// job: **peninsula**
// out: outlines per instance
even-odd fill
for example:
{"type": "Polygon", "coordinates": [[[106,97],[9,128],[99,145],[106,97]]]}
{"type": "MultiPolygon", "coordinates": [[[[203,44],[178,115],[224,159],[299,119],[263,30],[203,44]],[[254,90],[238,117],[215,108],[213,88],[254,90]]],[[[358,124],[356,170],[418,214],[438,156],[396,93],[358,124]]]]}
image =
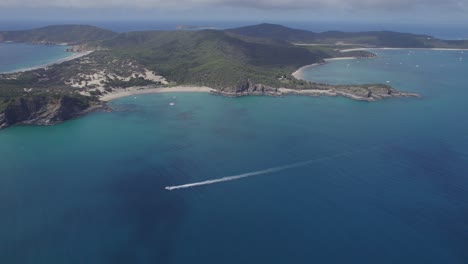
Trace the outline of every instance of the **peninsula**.
{"type": "Polygon", "coordinates": [[[392,97],[411,97],[419,95],[399,91],[386,84],[332,85],[301,80],[298,74],[292,74],[303,66],[324,63],[327,59],[351,57],[370,58],[376,55],[362,48],[438,48],[461,49],[468,48],[468,41],[441,40],[430,36],[385,31],[352,33],[335,31],[318,33],[270,24],[261,24],[252,26],[223,30],[195,30],[149,31],[118,33],[92,26],[72,25],[50,26],[32,30],[0,32],[0,41],[21,42],[40,44],[66,44],[74,47],[73,51],[79,50],[81,55],[74,59],[32,70],[0,74],[0,128],[18,124],[52,125],[98,109],[108,109],[106,100],[138,93],[177,91],[199,91],[228,96],[263,95],[281,96],[290,94],[320,96],[343,96],[356,100],[374,101],[392,97]]]}

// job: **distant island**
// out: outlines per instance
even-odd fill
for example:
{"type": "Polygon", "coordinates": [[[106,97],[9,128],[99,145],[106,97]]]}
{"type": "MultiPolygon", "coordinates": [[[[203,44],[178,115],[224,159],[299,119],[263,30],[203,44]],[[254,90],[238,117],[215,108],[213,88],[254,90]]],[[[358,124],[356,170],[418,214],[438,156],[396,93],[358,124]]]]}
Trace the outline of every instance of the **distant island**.
{"type": "Polygon", "coordinates": [[[297,70],[307,65],[325,63],[326,59],[351,57],[370,58],[376,55],[362,49],[371,48],[428,48],[461,49],[468,48],[468,40],[442,40],[431,36],[385,31],[361,32],[345,32],[333,31],[318,33],[270,24],[262,24],[224,30],[199,30],[149,31],[118,33],[92,26],[80,25],[69,25],[51,26],[29,30],[0,32],[0,42],[20,42],[40,44],[66,44],[73,47],[69,52],[81,52],[71,60],[32,70],[0,74],[0,128],[18,124],[52,125],[95,110],[108,109],[106,101],[117,97],[140,93],[176,91],[199,91],[228,96],[265,95],[279,96],[290,94],[320,96],[342,96],[357,100],[373,101],[393,97],[413,97],[419,95],[398,91],[387,84],[331,85],[301,80],[297,70]]]}

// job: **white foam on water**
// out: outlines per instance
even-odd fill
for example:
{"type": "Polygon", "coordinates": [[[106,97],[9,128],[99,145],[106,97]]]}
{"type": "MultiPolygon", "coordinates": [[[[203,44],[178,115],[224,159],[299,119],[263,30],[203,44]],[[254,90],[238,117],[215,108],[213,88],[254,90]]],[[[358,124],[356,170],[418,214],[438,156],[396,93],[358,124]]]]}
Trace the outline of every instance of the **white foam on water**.
{"type": "Polygon", "coordinates": [[[166,186],[165,189],[170,191],[180,189],[190,188],[207,185],[215,184],[225,182],[232,181],[264,174],[272,173],[284,170],[289,169],[305,166],[315,162],[331,159],[343,156],[353,153],[360,152],[358,151],[352,151],[348,152],[342,153],[334,155],[318,158],[302,162],[292,164],[283,166],[270,168],[268,169],[251,172],[230,176],[209,180],[197,182],[190,183],[181,185],[170,186],[166,186]]]}

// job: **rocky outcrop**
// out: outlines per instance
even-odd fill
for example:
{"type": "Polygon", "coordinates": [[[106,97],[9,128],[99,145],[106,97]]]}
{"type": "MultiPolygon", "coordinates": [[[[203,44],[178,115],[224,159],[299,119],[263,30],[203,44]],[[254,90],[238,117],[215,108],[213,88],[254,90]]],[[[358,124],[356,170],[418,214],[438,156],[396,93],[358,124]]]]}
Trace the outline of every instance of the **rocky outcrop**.
{"type": "Polygon", "coordinates": [[[373,102],[389,98],[408,97],[420,97],[420,95],[413,93],[401,92],[389,86],[381,84],[369,85],[358,85],[354,86],[350,85],[345,86],[335,85],[327,85],[321,84],[319,89],[291,89],[283,88],[277,89],[284,95],[296,95],[319,96],[339,96],[348,98],[353,100],[373,102]]]}
{"type": "Polygon", "coordinates": [[[362,85],[350,86],[352,85],[344,86],[337,86],[336,91],[338,95],[346,97],[357,100],[372,101],[376,101],[388,98],[401,97],[420,97],[420,95],[414,93],[402,92],[397,90],[390,86],[383,84],[375,84],[373,85],[362,85]]]}
{"type": "Polygon", "coordinates": [[[303,89],[283,88],[275,88],[261,84],[252,83],[250,80],[237,86],[228,87],[226,88],[211,92],[211,93],[231,97],[237,97],[251,95],[264,95],[275,96],[296,95],[319,96],[340,96],[349,98],[354,100],[365,101],[376,101],[393,97],[419,97],[418,94],[402,92],[399,91],[390,86],[384,84],[364,85],[334,85],[315,83],[308,83],[308,87],[303,89]]]}
{"type": "Polygon", "coordinates": [[[6,108],[3,114],[0,114],[0,128],[4,128],[12,125],[19,124],[48,125],[53,125],[99,109],[105,109],[106,107],[105,103],[92,101],[78,97],[64,95],[55,97],[49,96],[35,96],[18,98],[11,102],[6,108]]]}
{"type": "Polygon", "coordinates": [[[234,97],[250,95],[281,95],[278,90],[279,89],[275,88],[261,84],[257,84],[249,80],[244,83],[242,83],[236,86],[232,86],[224,88],[220,90],[211,93],[234,97]]]}

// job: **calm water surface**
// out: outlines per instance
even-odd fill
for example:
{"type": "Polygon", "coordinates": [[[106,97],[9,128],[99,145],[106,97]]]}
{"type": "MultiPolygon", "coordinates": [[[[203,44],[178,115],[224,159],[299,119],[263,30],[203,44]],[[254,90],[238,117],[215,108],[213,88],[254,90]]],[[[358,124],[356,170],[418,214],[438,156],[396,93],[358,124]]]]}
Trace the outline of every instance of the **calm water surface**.
{"type": "Polygon", "coordinates": [[[148,95],[124,98],[111,102],[116,111],[109,113],[97,113],[53,127],[14,127],[0,132],[0,263],[101,263],[430,263],[462,264],[468,262],[468,125],[466,98],[468,94],[468,59],[460,51],[378,51],[380,58],[363,60],[339,61],[310,69],[306,74],[308,79],[334,83],[389,82],[397,88],[422,94],[422,99],[392,99],[374,103],[358,102],[342,98],[284,97],[248,97],[235,99],[194,93],[148,95]],[[233,175],[296,163],[310,160],[309,165],[234,181],[167,192],[163,187],[233,175]]]}
{"type": "Polygon", "coordinates": [[[21,43],[5,43],[0,42],[0,73],[5,72],[9,72],[37,66],[45,65],[64,58],[70,56],[71,52],[65,52],[67,46],[57,45],[37,45],[21,43]]]}

